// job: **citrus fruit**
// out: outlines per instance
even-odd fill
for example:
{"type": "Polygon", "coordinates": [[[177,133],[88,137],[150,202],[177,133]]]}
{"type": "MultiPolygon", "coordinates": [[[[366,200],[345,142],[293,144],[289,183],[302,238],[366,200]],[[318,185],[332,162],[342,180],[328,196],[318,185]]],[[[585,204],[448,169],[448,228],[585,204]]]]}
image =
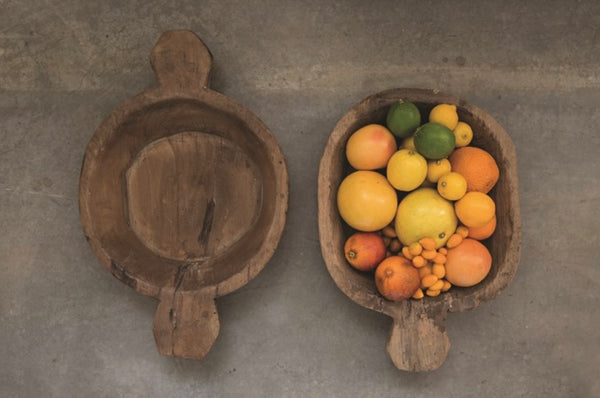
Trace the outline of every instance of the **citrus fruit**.
{"type": "Polygon", "coordinates": [[[451,171],[451,164],[447,158],[442,158],[444,159],[432,160],[428,161],[427,180],[432,183],[437,183],[440,177],[447,173],[451,171]]]}
{"type": "Polygon", "coordinates": [[[492,258],[488,249],[482,244],[476,240],[468,238],[454,248],[448,250],[446,264],[445,262],[446,272],[445,278],[453,285],[463,287],[469,287],[475,285],[483,280],[488,274],[491,268],[492,258]]]}
{"type": "Polygon", "coordinates": [[[473,133],[472,129],[469,124],[465,123],[466,122],[459,121],[457,125],[453,130],[455,137],[455,143],[456,147],[465,147],[471,142],[473,137],[473,133]]]}
{"type": "Polygon", "coordinates": [[[494,232],[496,227],[497,219],[495,215],[488,223],[481,227],[472,227],[468,228],[468,237],[474,239],[479,240],[483,240],[489,238],[494,232]]]}
{"type": "Polygon", "coordinates": [[[400,149],[410,149],[416,151],[416,148],[414,144],[414,135],[410,135],[402,140],[400,147],[400,149]]]}
{"type": "Polygon", "coordinates": [[[417,129],[414,135],[414,143],[418,152],[428,159],[435,160],[441,159],[446,157],[455,149],[455,137],[451,130],[445,126],[437,123],[430,122],[424,124],[417,129]]]}
{"type": "Polygon", "coordinates": [[[378,124],[370,124],[359,129],[351,135],[346,144],[346,156],[351,166],[358,170],[373,170],[385,167],[389,159],[396,150],[396,142],[394,137],[386,127],[378,124]]]}
{"type": "Polygon", "coordinates": [[[380,294],[387,299],[393,301],[399,301],[412,297],[420,286],[420,282],[419,271],[414,267],[410,261],[402,257],[396,256],[390,256],[381,262],[375,271],[375,285],[380,294]]]}
{"type": "Polygon", "coordinates": [[[369,271],[374,270],[377,266],[386,257],[386,247],[383,238],[378,234],[374,232],[357,232],[350,236],[345,242],[344,249],[345,258],[352,267],[361,271],[369,271]]]}
{"type": "Polygon", "coordinates": [[[479,192],[473,191],[467,193],[455,203],[455,211],[458,218],[466,227],[481,227],[487,224],[495,215],[495,204],[492,198],[486,194],[479,192]]]}
{"type": "Polygon", "coordinates": [[[482,149],[471,146],[467,146],[454,150],[448,158],[451,164],[452,170],[463,175],[467,182],[467,191],[477,191],[487,193],[492,189],[499,179],[499,169],[494,159],[489,153],[482,149]]]}
{"type": "Polygon", "coordinates": [[[403,138],[412,134],[421,123],[421,117],[420,112],[416,106],[412,103],[401,100],[391,105],[388,111],[386,121],[387,126],[392,133],[399,138],[403,138]]]}
{"type": "Polygon", "coordinates": [[[457,221],[452,203],[441,197],[436,190],[429,188],[420,188],[408,194],[401,200],[396,214],[395,225],[396,232],[403,245],[408,246],[426,237],[430,237],[435,240],[437,248],[442,247],[456,229],[457,221]]]}
{"type": "Polygon", "coordinates": [[[424,157],[415,151],[407,149],[402,149],[393,154],[387,165],[387,179],[395,189],[402,191],[410,191],[416,189],[425,179],[427,172],[427,162],[424,157]]]}
{"type": "Polygon", "coordinates": [[[350,174],[343,180],[338,189],[337,196],[337,202],[338,210],[342,218],[348,225],[357,230],[367,232],[371,232],[381,229],[389,224],[394,218],[397,206],[397,193],[384,176],[374,171],[357,171],[350,174]]]}
{"type": "Polygon", "coordinates": [[[452,130],[457,126],[459,119],[457,111],[456,105],[448,104],[439,104],[434,107],[430,112],[429,117],[429,121],[441,124],[452,130]]]}
{"type": "Polygon", "coordinates": [[[437,189],[439,194],[444,198],[448,200],[455,201],[461,199],[466,193],[467,188],[467,184],[465,178],[460,174],[456,172],[449,172],[444,175],[438,180],[437,185],[437,189]]]}

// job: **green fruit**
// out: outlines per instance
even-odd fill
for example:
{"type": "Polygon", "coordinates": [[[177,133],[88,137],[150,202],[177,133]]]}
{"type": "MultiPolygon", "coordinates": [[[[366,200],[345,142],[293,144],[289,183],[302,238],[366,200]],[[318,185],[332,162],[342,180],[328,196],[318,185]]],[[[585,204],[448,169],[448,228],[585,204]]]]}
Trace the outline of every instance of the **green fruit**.
{"type": "Polygon", "coordinates": [[[414,135],[414,143],[418,152],[426,158],[432,160],[438,160],[446,157],[452,152],[455,147],[455,137],[452,131],[445,126],[434,122],[430,122],[424,124],[418,128],[414,135]]]}
{"type": "Polygon", "coordinates": [[[421,123],[421,116],[419,110],[413,103],[400,101],[391,105],[388,111],[386,122],[388,128],[396,137],[401,138],[409,136],[418,128],[421,123]]]}

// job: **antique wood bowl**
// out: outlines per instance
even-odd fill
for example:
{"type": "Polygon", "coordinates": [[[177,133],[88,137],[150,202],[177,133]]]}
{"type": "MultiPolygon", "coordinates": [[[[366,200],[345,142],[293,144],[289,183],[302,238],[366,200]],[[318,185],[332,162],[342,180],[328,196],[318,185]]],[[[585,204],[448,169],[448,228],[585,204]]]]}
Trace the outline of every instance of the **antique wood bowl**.
{"type": "Polygon", "coordinates": [[[86,149],[80,177],[80,216],[87,240],[102,264],[117,278],[140,293],[160,299],[154,318],[153,331],[159,353],[166,355],[198,359],[205,357],[218,334],[220,325],[214,300],[243,286],[260,272],[274,253],[284,228],[288,199],[288,176],[284,157],[274,137],[259,119],[238,103],[208,88],[212,57],[205,45],[194,33],[187,31],[168,31],[161,36],[151,55],[151,63],[159,85],[126,101],[99,126],[86,149]]]}
{"type": "Polygon", "coordinates": [[[470,310],[495,297],[510,281],[516,273],[520,256],[521,236],[521,223],[519,207],[516,153],[513,143],[503,128],[490,116],[480,109],[458,98],[432,90],[414,89],[393,89],[370,96],[351,109],[336,125],[330,136],[320,163],[318,187],[319,229],[322,254],[329,272],[337,286],[353,301],[365,307],[386,314],[394,319],[386,348],[396,367],[403,370],[424,371],[436,369],[444,362],[450,346],[445,326],[447,313],[470,310]],[[372,273],[360,273],[349,266],[344,258],[343,244],[352,231],[342,220],[337,210],[336,201],[337,188],[342,180],[351,170],[345,158],[345,144],[350,135],[359,128],[370,123],[384,124],[388,106],[401,99],[415,103],[425,119],[432,107],[439,103],[456,104],[460,119],[471,125],[474,132],[474,139],[471,145],[485,149],[496,159],[500,170],[500,179],[490,194],[497,206],[497,229],[492,237],[483,242],[492,254],[492,267],[490,273],[480,284],[469,288],[456,287],[436,297],[426,297],[422,300],[388,301],[377,292],[372,273]]]}

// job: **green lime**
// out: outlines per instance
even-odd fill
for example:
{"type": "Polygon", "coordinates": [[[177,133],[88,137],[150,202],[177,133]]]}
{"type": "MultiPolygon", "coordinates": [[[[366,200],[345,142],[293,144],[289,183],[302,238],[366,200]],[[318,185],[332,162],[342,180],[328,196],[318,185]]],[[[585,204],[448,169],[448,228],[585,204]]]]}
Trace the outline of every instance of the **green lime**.
{"type": "Polygon", "coordinates": [[[421,123],[421,116],[419,110],[413,103],[400,100],[400,101],[391,105],[388,111],[386,122],[388,128],[396,137],[401,138],[409,136],[418,128],[421,123]]]}
{"type": "Polygon", "coordinates": [[[452,152],[455,147],[455,137],[452,131],[445,126],[434,122],[430,122],[424,124],[416,130],[414,142],[417,151],[426,158],[432,160],[438,160],[446,157],[452,152]]]}

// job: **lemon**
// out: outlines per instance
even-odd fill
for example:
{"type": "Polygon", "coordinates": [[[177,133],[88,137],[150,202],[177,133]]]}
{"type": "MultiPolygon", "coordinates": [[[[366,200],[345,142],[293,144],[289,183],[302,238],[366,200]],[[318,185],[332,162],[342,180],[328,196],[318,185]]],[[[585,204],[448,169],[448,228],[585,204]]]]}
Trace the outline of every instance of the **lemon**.
{"type": "Polygon", "coordinates": [[[343,220],[351,227],[357,230],[367,232],[380,230],[391,223],[395,215],[397,207],[397,194],[385,177],[378,173],[373,171],[357,171],[350,174],[343,180],[338,189],[337,196],[337,202],[338,210],[343,220]]]}
{"type": "Polygon", "coordinates": [[[451,170],[451,164],[447,158],[436,160],[432,160],[428,161],[427,180],[432,183],[437,183],[440,177],[450,172],[451,170]]]}
{"type": "Polygon", "coordinates": [[[427,162],[424,157],[415,151],[407,149],[402,149],[394,153],[390,159],[387,166],[387,179],[394,188],[401,191],[410,191],[419,187],[426,177],[427,171],[427,162]]]}
{"type": "Polygon", "coordinates": [[[421,123],[421,117],[420,112],[416,106],[412,103],[401,100],[391,105],[387,113],[386,122],[388,128],[396,137],[401,138],[406,137],[414,132],[421,123]]]}
{"type": "Polygon", "coordinates": [[[434,107],[430,112],[429,117],[429,121],[441,124],[452,130],[457,126],[459,119],[457,111],[456,105],[448,104],[439,104],[434,107]]]}
{"type": "Polygon", "coordinates": [[[465,178],[460,174],[456,172],[449,172],[440,178],[437,183],[437,189],[439,194],[444,198],[448,200],[455,201],[460,199],[466,194],[467,188],[467,183],[465,178]]]}
{"type": "Polygon", "coordinates": [[[457,125],[453,130],[455,137],[456,147],[463,147],[468,145],[471,141],[473,137],[473,133],[472,129],[469,124],[465,123],[466,122],[459,121],[457,125]]]}
{"type": "Polygon", "coordinates": [[[410,135],[410,136],[405,138],[402,140],[400,148],[403,149],[409,149],[415,151],[416,151],[416,148],[414,144],[414,135],[410,135]]]}
{"type": "Polygon", "coordinates": [[[404,196],[398,207],[395,220],[395,228],[399,239],[403,245],[407,246],[425,237],[430,237],[434,239],[436,243],[436,248],[442,247],[456,230],[457,224],[457,220],[454,209],[453,204],[440,196],[436,190],[431,188],[420,188],[404,196]]]}
{"type": "Polygon", "coordinates": [[[429,122],[424,124],[418,128],[414,135],[414,141],[417,151],[426,158],[432,160],[438,160],[446,157],[455,149],[455,137],[451,130],[441,124],[433,122],[429,122]]]}

